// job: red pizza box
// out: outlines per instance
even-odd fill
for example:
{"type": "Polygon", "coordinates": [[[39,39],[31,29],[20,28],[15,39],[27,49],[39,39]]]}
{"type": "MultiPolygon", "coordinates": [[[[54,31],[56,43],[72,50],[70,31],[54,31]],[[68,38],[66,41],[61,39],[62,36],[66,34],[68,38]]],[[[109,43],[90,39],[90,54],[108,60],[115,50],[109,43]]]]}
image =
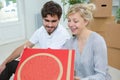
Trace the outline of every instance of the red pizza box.
{"type": "Polygon", "coordinates": [[[74,80],[74,59],[75,53],[74,55],[75,51],[74,50],[60,49],[41,49],[31,48],[28,48],[24,49],[24,50],[23,54],[19,63],[16,71],[15,74],[14,80],[74,80]]]}

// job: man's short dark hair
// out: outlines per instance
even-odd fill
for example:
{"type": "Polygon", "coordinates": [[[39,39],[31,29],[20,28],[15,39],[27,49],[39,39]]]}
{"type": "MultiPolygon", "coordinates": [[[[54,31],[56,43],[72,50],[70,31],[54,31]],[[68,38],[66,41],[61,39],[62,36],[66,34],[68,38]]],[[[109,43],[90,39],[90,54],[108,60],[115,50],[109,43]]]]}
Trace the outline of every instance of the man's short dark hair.
{"type": "Polygon", "coordinates": [[[47,17],[47,15],[51,15],[52,16],[57,15],[58,17],[58,19],[60,19],[62,14],[62,10],[61,6],[57,3],[52,1],[48,1],[50,2],[45,3],[41,11],[41,14],[43,18],[47,17]]]}

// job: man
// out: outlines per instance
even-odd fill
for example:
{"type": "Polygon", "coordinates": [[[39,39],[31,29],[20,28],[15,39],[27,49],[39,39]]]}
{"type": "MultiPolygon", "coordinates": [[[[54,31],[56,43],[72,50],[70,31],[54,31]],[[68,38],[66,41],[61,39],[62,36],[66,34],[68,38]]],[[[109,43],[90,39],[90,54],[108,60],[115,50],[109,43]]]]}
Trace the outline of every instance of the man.
{"type": "Polygon", "coordinates": [[[21,54],[24,49],[24,47],[28,47],[31,48],[36,44],[38,44],[40,48],[54,48],[58,49],[62,47],[62,46],[65,42],[66,40],[70,38],[70,36],[66,29],[62,26],[59,23],[61,17],[62,11],[62,10],[59,4],[56,3],[52,1],[48,1],[50,2],[45,3],[41,11],[42,16],[43,20],[43,26],[42,26],[37,30],[35,32],[31,38],[26,42],[22,45],[13,51],[13,52],[0,66],[0,80],[9,80],[9,78],[13,75],[11,74],[15,73],[17,66],[19,62],[20,61],[13,60],[15,59],[19,57],[20,57],[21,54]]]}

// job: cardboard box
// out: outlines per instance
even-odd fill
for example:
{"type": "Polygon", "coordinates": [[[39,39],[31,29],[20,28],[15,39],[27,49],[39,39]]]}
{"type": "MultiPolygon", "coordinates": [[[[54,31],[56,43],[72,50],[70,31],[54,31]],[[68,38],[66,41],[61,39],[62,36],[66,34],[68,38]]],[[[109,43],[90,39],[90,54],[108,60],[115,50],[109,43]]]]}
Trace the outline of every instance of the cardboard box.
{"type": "Polygon", "coordinates": [[[106,44],[108,40],[107,41],[106,34],[106,28],[109,28],[109,24],[110,25],[113,23],[115,23],[115,17],[113,16],[105,18],[94,18],[93,21],[92,20],[88,26],[88,30],[89,29],[98,33],[102,36],[103,36],[104,40],[105,38],[106,44]]]}
{"type": "Polygon", "coordinates": [[[94,13],[94,17],[110,17],[112,14],[112,0],[89,0],[96,5],[96,9],[94,13]]]}
{"type": "Polygon", "coordinates": [[[105,31],[106,26],[109,26],[106,24],[113,23],[114,23],[115,17],[113,16],[111,16],[107,18],[94,18],[93,21],[92,20],[88,26],[88,28],[94,31],[105,31]]]}
{"type": "Polygon", "coordinates": [[[109,23],[107,27],[106,28],[106,33],[105,31],[106,39],[108,47],[119,48],[120,50],[120,36],[119,38],[120,32],[120,24],[112,23],[110,25],[109,23]]]}
{"type": "Polygon", "coordinates": [[[109,65],[120,70],[120,49],[110,48],[108,46],[108,61],[109,65]]]}
{"type": "Polygon", "coordinates": [[[115,21],[115,16],[105,17],[104,18],[101,17],[101,18],[94,17],[93,21],[91,22],[93,24],[100,26],[103,25],[107,23],[107,24],[115,21]],[[98,25],[99,23],[100,25],[98,25]],[[93,22],[93,23],[92,22],[93,22]]]}
{"type": "Polygon", "coordinates": [[[97,31],[98,35],[99,33],[106,41],[106,37],[105,32],[101,31],[97,31]]]}
{"type": "Polygon", "coordinates": [[[105,31],[106,27],[106,24],[103,25],[99,24],[97,25],[93,24],[89,26],[89,28],[90,30],[98,32],[105,31]]]}

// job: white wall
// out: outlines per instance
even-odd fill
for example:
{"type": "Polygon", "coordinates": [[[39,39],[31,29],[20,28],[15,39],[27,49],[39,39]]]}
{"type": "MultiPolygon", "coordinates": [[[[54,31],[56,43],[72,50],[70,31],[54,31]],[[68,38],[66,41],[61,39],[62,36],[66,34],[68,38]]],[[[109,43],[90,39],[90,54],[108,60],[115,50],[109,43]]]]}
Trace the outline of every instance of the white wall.
{"type": "MultiPolygon", "coordinates": [[[[36,14],[39,14],[43,5],[46,1],[50,1],[48,0],[24,0],[25,5],[24,3],[25,7],[25,19],[26,23],[25,21],[26,25],[25,23],[26,28],[26,32],[27,36],[26,34],[27,38],[29,38],[31,36],[36,29],[37,28],[36,25],[36,21],[35,23],[36,19],[35,21],[36,17],[36,14]]],[[[41,22],[42,22],[42,21],[41,20],[41,22]]]]}

